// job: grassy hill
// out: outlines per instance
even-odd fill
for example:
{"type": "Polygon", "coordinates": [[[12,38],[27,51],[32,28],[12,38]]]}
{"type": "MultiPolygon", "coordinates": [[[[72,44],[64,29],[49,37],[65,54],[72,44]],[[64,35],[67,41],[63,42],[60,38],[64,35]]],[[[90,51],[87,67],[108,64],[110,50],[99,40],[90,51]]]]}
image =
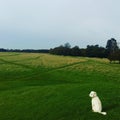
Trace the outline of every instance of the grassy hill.
{"type": "Polygon", "coordinates": [[[109,64],[109,61],[106,59],[88,58],[76,57],[71,57],[57,56],[46,54],[21,53],[20,53],[0,53],[0,120],[119,120],[120,118],[120,113],[119,115],[120,107],[120,64],[109,64]],[[100,115],[91,111],[91,100],[88,95],[91,90],[96,91],[101,100],[103,104],[103,111],[107,111],[107,116],[100,115]]]}

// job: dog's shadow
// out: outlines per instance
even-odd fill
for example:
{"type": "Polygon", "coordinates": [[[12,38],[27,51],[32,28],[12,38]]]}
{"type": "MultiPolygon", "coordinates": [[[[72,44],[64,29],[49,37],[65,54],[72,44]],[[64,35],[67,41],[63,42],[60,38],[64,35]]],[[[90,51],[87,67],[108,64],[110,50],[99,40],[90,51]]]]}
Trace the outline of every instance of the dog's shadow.
{"type": "Polygon", "coordinates": [[[120,105],[116,104],[111,104],[113,105],[109,105],[103,108],[104,111],[109,111],[113,109],[118,107],[120,105]]]}

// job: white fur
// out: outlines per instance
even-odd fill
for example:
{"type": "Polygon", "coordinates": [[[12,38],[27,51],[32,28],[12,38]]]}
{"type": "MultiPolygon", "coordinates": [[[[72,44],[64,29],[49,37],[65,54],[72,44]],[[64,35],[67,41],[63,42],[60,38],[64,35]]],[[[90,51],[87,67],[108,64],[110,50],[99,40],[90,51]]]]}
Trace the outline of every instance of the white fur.
{"type": "Polygon", "coordinates": [[[106,112],[102,112],[102,105],[100,100],[99,97],[98,97],[96,92],[92,91],[91,91],[89,95],[92,99],[91,104],[92,102],[92,108],[93,112],[96,112],[104,115],[108,114],[106,112]]]}

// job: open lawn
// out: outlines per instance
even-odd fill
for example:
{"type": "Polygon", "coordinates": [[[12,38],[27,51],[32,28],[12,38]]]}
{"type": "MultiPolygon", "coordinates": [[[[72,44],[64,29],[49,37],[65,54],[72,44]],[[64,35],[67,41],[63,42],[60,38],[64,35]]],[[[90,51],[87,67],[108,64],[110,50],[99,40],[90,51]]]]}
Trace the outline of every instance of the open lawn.
{"type": "Polygon", "coordinates": [[[120,64],[110,64],[107,59],[90,58],[78,57],[71,57],[57,56],[46,54],[21,53],[2,53],[1,51],[0,56],[0,120],[120,120],[120,64]],[[103,111],[107,112],[106,116],[100,115],[102,114],[93,113],[91,109],[91,99],[88,95],[92,90],[96,91],[101,100],[103,104],[103,111]]]}

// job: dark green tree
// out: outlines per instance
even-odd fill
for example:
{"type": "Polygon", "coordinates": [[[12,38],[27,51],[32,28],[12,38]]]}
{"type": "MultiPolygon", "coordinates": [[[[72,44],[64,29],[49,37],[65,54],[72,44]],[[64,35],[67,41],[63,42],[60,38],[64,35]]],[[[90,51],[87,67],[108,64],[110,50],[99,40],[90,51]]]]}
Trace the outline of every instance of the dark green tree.
{"type": "Polygon", "coordinates": [[[70,42],[69,44],[68,42],[64,44],[64,47],[67,48],[71,48],[70,42]]]}
{"type": "Polygon", "coordinates": [[[101,47],[98,46],[100,45],[88,45],[86,51],[86,56],[89,57],[95,57],[104,58],[106,56],[105,53],[105,48],[101,47]]]}
{"type": "Polygon", "coordinates": [[[117,61],[119,61],[119,65],[120,63],[120,50],[118,50],[109,54],[108,58],[110,61],[111,64],[112,62],[113,60],[114,62],[117,61]]]}
{"type": "Polygon", "coordinates": [[[117,41],[113,38],[111,38],[111,39],[107,41],[106,49],[107,49],[108,54],[114,53],[114,52],[118,50],[118,48],[117,41]]]}
{"type": "Polygon", "coordinates": [[[71,51],[71,55],[74,56],[81,56],[81,52],[78,46],[76,46],[72,48],[71,51]]]}

